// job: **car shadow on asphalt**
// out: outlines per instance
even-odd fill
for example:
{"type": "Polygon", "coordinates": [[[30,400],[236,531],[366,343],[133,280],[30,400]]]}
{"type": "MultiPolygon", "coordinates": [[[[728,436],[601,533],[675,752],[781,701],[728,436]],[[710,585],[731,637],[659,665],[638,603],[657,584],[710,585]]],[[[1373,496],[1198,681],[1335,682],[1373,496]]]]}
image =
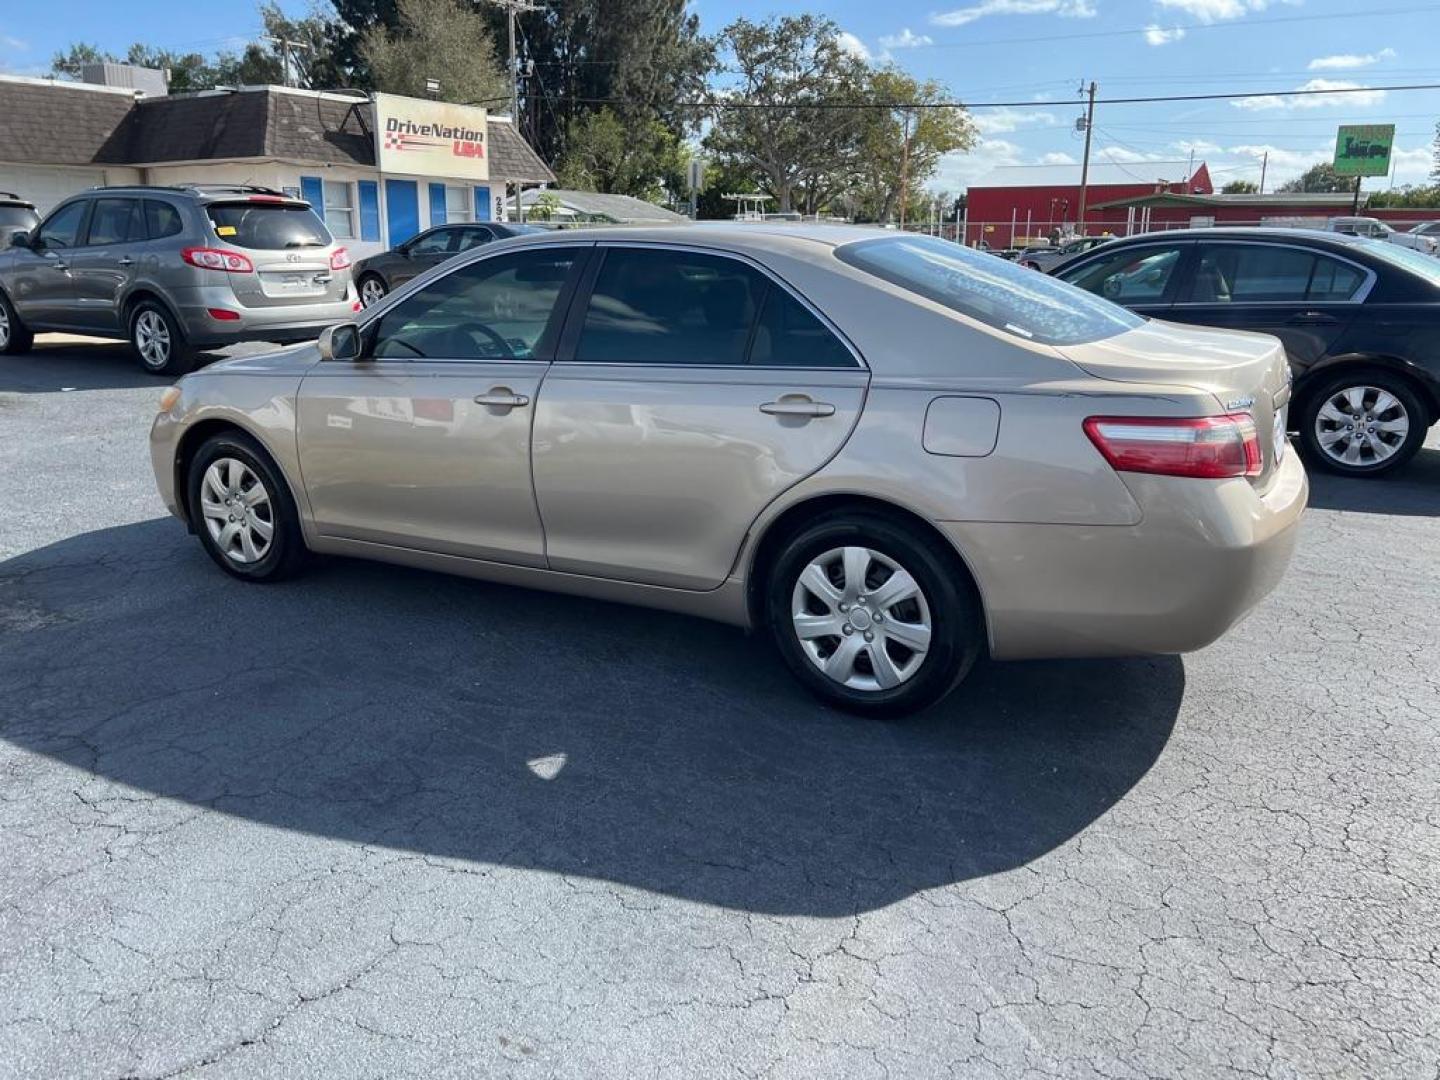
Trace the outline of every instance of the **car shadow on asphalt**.
{"type": "Polygon", "coordinates": [[[1424,446],[1413,460],[1390,476],[1374,479],[1359,479],[1339,476],[1314,468],[1310,469],[1311,492],[1309,506],[1315,509],[1403,516],[1440,516],[1440,448],[1424,446]]]}
{"type": "Polygon", "coordinates": [[[908,723],[865,722],[821,707],[796,686],[762,641],[706,621],[360,562],[330,559],[291,583],[255,587],[223,576],[177,522],[163,519],[87,533],[0,563],[0,739],[74,767],[135,789],[282,829],[476,864],[558,872],[750,912],[827,917],[874,909],[926,889],[1018,868],[1070,840],[1107,812],[1150,770],[1168,741],[1186,689],[1179,658],[982,665],[949,701],[908,723]]]}
{"type": "MultiPolygon", "coordinates": [[[[29,353],[0,357],[0,393],[39,394],[72,391],[105,390],[153,387],[159,389],[176,382],[176,376],[152,375],[140,369],[128,344],[124,342],[90,341],[48,343],[42,335],[29,353]]],[[[220,353],[200,354],[200,364],[206,364],[225,358],[220,353]]]]}

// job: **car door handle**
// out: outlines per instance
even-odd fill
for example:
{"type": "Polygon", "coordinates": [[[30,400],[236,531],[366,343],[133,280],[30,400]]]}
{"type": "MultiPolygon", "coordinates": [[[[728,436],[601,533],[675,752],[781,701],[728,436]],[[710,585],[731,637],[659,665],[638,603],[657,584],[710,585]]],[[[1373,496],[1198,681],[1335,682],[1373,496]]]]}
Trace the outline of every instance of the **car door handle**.
{"type": "Polygon", "coordinates": [[[52,268],[58,271],[69,271],[69,264],[60,260],[56,260],[50,264],[52,268]]]}
{"type": "Polygon", "coordinates": [[[1292,316],[1287,322],[1292,325],[1335,325],[1339,320],[1329,313],[1313,311],[1305,311],[1292,316]]]}
{"type": "Polygon", "coordinates": [[[798,417],[827,417],[835,414],[837,408],[832,404],[814,401],[802,396],[785,396],[778,400],[764,403],[759,406],[761,412],[771,415],[798,417]]]}
{"type": "Polygon", "coordinates": [[[473,399],[476,403],[490,407],[509,408],[525,407],[529,405],[530,399],[527,395],[514,393],[505,387],[497,387],[486,393],[478,395],[473,399]]]}
{"type": "Polygon", "coordinates": [[[118,265],[122,267],[129,267],[134,265],[134,260],[127,256],[118,259],[118,265]]]}

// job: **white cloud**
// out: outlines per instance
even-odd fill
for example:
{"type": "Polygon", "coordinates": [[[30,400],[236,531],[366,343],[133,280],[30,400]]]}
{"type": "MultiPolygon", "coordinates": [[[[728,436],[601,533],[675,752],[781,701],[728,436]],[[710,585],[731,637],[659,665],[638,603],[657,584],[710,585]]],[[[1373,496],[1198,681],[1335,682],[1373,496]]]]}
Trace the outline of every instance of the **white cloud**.
{"type": "Polygon", "coordinates": [[[27,41],[8,35],[4,35],[0,37],[0,44],[9,49],[19,52],[24,52],[29,50],[29,44],[27,41]]]}
{"type": "Polygon", "coordinates": [[[1185,30],[1181,27],[1174,27],[1170,29],[1166,29],[1156,24],[1151,24],[1145,28],[1144,34],[1147,44],[1158,47],[1178,41],[1185,37],[1185,30]]]}
{"type": "Polygon", "coordinates": [[[1297,7],[1304,0],[1155,0],[1161,7],[1183,11],[1205,24],[1241,18],[1250,13],[1263,11],[1275,2],[1297,7]]]}
{"type": "Polygon", "coordinates": [[[1041,156],[1040,160],[1040,164],[1049,165],[1074,165],[1079,163],[1071,154],[1063,152],[1050,152],[1041,156]]]}
{"type": "Polygon", "coordinates": [[[960,190],[980,181],[996,168],[1024,164],[1023,150],[1016,144],[1007,140],[981,138],[971,151],[950,153],[941,158],[935,175],[928,186],[937,190],[960,190]]]}
{"type": "Polygon", "coordinates": [[[1385,100],[1387,91],[1365,87],[1351,81],[1314,78],[1301,85],[1297,90],[1310,92],[1303,96],[1283,95],[1269,95],[1231,100],[1232,106],[1249,111],[1261,111],[1293,108],[1300,109],[1312,109],[1333,106],[1344,106],[1358,108],[1376,105],[1385,100]],[[1323,91],[1338,91],[1329,94],[1323,91]]]}
{"type": "Polygon", "coordinates": [[[1093,0],[982,0],[970,6],[932,15],[929,20],[933,25],[951,27],[963,26],[987,16],[1051,14],[1071,18],[1086,18],[1095,17],[1097,13],[1093,0]]]}
{"type": "Polygon", "coordinates": [[[879,40],[880,45],[886,49],[897,49],[923,47],[933,44],[933,39],[926,35],[914,33],[906,26],[898,34],[882,36],[879,40]]]}
{"type": "Polygon", "coordinates": [[[993,134],[1014,132],[1019,128],[1029,126],[1054,126],[1059,123],[1055,114],[1044,110],[1003,108],[983,111],[972,115],[972,119],[977,129],[983,134],[993,134]]]}
{"type": "Polygon", "coordinates": [[[1197,140],[1183,139],[1170,144],[1174,149],[1185,154],[1193,153],[1197,155],[1201,155],[1217,153],[1222,151],[1222,146],[1206,140],[1197,140]]]}
{"type": "Polygon", "coordinates": [[[1362,54],[1337,54],[1312,59],[1308,65],[1308,70],[1348,70],[1370,66],[1385,60],[1392,59],[1397,55],[1393,48],[1385,48],[1376,53],[1362,54]]]}
{"type": "Polygon", "coordinates": [[[870,51],[861,39],[854,34],[847,31],[841,31],[837,36],[837,43],[842,50],[862,60],[869,61],[871,57],[870,51]]]}

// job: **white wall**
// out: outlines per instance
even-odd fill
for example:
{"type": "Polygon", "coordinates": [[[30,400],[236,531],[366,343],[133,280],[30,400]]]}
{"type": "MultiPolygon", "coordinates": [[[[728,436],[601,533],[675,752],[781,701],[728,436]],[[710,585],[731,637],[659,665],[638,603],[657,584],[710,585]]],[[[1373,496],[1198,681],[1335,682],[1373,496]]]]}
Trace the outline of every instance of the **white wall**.
{"type": "Polygon", "coordinates": [[[0,162],[0,191],[12,192],[34,203],[42,216],[70,195],[98,186],[139,183],[141,170],[127,167],[105,166],[86,167],[52,166],[0,162]]]}

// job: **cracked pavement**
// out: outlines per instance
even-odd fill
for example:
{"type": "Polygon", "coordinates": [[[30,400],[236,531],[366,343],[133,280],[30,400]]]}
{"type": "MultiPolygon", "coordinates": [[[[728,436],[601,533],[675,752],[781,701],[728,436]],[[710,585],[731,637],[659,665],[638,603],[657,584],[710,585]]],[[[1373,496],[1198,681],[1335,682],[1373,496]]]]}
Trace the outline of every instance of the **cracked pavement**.
{"type": "Polygon", "coordinates": [[[718,624],[337,559],[288,584],[255,588],[224,577],[158,503],[144,438],[163,381],[137,373],[120,346],[44,345],[0,366],[0,1077],[1085,1077],[1432,1077],[1440,1067],[1440,437],[1396,481],[1363,483],[1317,476],[1298,554],[1281,590],[1219,644],[1187,658],[984,666],[947,705],[906,725],[858,722],[813,704],[759,643],[718,624]]]}

